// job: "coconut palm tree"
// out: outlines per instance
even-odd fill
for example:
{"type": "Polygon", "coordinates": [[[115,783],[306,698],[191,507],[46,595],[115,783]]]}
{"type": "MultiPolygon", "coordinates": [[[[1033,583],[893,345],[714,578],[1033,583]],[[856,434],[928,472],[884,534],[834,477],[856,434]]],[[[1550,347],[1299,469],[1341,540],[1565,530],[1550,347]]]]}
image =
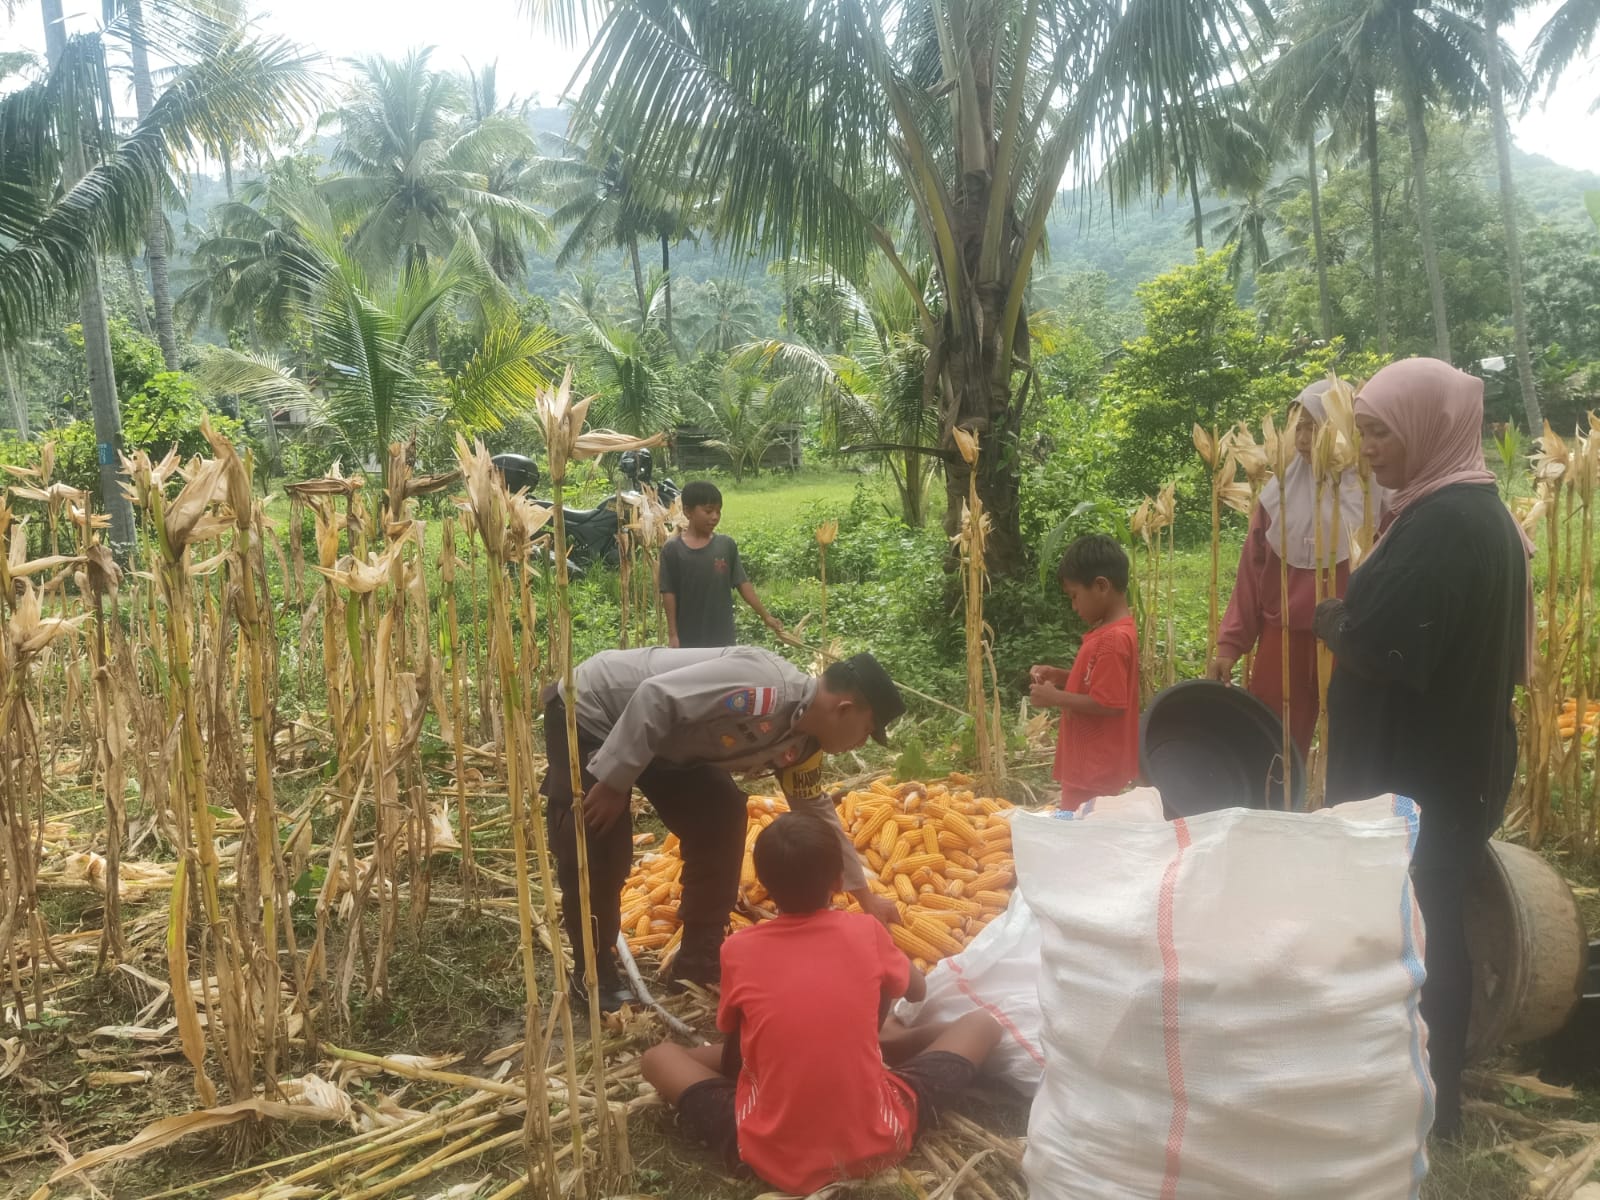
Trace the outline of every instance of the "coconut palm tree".
{"type": "MultiPolygon", "coordinates": [[[[1069,163],[1098,161],[1171,98],[1210,88],[1230,51],[1272,18],[1260,0],[939,0],[913,4],[858,0],[529,0],[556,32],[598,31],[574,118],[603,144],[637,146],[636,165],[647,179],[683,174],[695,193],[717,199],[711,228],[732,250],[821,259],[848,277],[860,277],[873,248],[911,279],[897,231],[908,220],[933,260],[933,294],[916,293],[920,340],[930,358],[923,403],[944,414],[940,439],[952,446],[957,427],[980,434],[977,486],[993,523],[987,561],[1001,574],[1023,567],[1016,444],[1022,409],[1012,381],[1028,365],[1027,287],[1050,211],[1069,163]]],[[[957,457],[945,474],[952,521],[958,518],[970,471],[957,457]]]]}
{"type": "MultiPolygon", "coordinates": [[[[576,321],[578,342],[585,348],[585,361],[598,382],[598,417],[612,428],[632,436],[648,436],[676,422],[678,411],[666,373],[668,354],[663,332],[652,323],[639,327],[614,322],[594,308],[573,297],[563,297],[563,305],[576,321]]],[[[660,279],[646,312],[659,311],[660,279]]]]}
{"type": "MultiPolygon", "coordinates": [[[[804,268],[806,280],[818,293],[837,298],[847,332],[843,349],[835,354],[801,342],[774,339],[749,343],[736,352],[731,364],[741,369],[759,367],[775,380],[774,397],[785,411],[802,411],[806,400],[821,400],[824,439],[839,452],[872,454],[887,468],[895,483],[905,524],[915,528],[925,523],[932,472],[947,455],[940,448],[941,420],[936,406],[927,403],[923,385],[928,355],[920,337],[919,298],[885,259],[874,259],[860,288],[825,269],[804,268]]],[[[912,263],[913,279],[925,292],[931,271],[927,262],[912,263]]]]}
{"type": "Polygon", "coordinates": [[[274,203],[271,184],[253,180],[245,185],[240,199],[218,205],[208,214],[208,225],[192,252],[194,279],[176,300],[177,313],[191,336],[206,321],[225,333],[244,329],[252,346],[277,345],[288,338],[305,295],[299,263],[305,251],[293,220],[274,203]]]}
{"type": "MultiPolygon", "coordinates": [[[[435,260],[444,259],[462,240],[481,253],[477,228],[488,227],[501,237],[512,236],[542,241],[549,235],[543,216],[511,187],[500,193],[491,188],[490,175],[511,163],[531,161],[536,149],[531,130],[519,117],[495,113],[469,121],[466,93],[457,78],[428,68],[429,51],[419,49],[399,62],[376,57],[357,63],[357,76],[339,107],[329,117],[340,127],[333,161],[344,173],[322,184],[334,214],[355,224],[351,244],[360,259],[376,269],[398,263],[408,275],[426,274],[435,260]]],[[[519,276],[524,268],[519,256],[512,254],[499,264],[519,276]]]]}
{"type": "Polygon", "coordinates": [[[425,272],[393,270],[388,281],[371,277],[344,243],[338,224],[323,198],[310,190],[278,197],[278,204],[293,221],[298,243],[294,264],[303,292],[302,316],[311,331],[315,362],[309,374],[290,369],[271,355],[219,349],[203,369],[202,376],[213,389],[267,409],[290,404],[304,405],[333,430],[359,461],[388,467],[387,449],[431,420],[448,419],[467,429],[495,429],[532,406],[536,394],[555,380],[553,357],[560,338],[547,327],[522,327],[502,308],[483,336],[477,351],[454,378],[442,378],[430,360],[428,340],[438,315],[468,298],[493,294],[498,285],[474,247],[462,242],[425,272]]]}
{"type": "Polygon", "coordinates": [[[649,298],[657,292],[648,285],[640,253],[641,242],[652,241],[661,245],[663,284],[659,292],[664,328],[669,343],[674,343],[669,247],[692,233],[685,212],[685,193],[673,176],[666,185],[643,174],[625,150],[613,145],[592,142],[588,147],[568,141],[563,155],[546,159],[541,169],[552,210],[551,223],[566,231],[554,264],[560,269],[601,249],[624,250],[631,266],[641,327],[651,318],[649,298]]]}
{"type": "Polygon", "coordinates": [[[122,490],[115,456],[120,437],[120,416],[98,265],[100,255],[137,246],[163,190],[173,187],[170,172],[175,162],[214,153],[222,136],[265,136],[298,118],[315,92],[309,61],[288,43],[225,37],[211,42],[197,34],[174,50],[181,63],[142,120],[120,141],[112,135],[113,98],[101,34],[67,38],[59,0],[43,0],[50,70],[46,78],[0,97],[0,345],[13,345],[75,298],[80,305],[101,469],[102,502],[112,519],[111,541],[121,548],[133,544],[132,511],[122,490]]]}
{"type": "Polygon", "coordinates": [[[1281,235],[1284,227],[1280,212],[1283,204],[1298,197],[1307,182],[1301,177],[1290,177],[1275,183],[1252,186],[1234,199],[1227,200],[1204,213],[1203,218],[1213,238],[1220,238],[1222,247],[1233,249],[1227,270],[1230,280],[1237,282],[1247,261],[1253,275],[1273,269],[1283,256],[1272,251],[1273,236],[1281,235]]]}
{"type": "Polygon", "coordinates": [[[783,427],[795,421],[803,410],[794,406],[794,397],[764,379],[758,370],[729,363],[724,367],[711,394],[693,400],[700,421],[713,436],[704,445],[722,451],[727,457],[736,482],[742,482],[746,474],[758,475],[761,464],[769,450],[780,441],[783,427]]]}
{"type": "MultiPolygon", "coordinates": [[[[1564,0],[1549,17],[1537,36],[1533,45],[1529,90],[1543,88],[1552,90],[1559,79],[1572,64],[1588,54],[1600,27],[1600,0],[1564,0]]],[[[1596,99],[1591,111],[1600,110],[1600,98],[1596,99]]]]}
{"type": "Polygon", "coordinates": [[[1536,387],[1527,318],[1524,281],[1525,270],[1518,227],[1516,193],[1510,158],[1511,140],[1505,105],[1506,96],[1523,90],[1515,66],[1507,62],[1499,28],[1510,20],[1526,0],[1483,0],[1483,51],[1490,122],[1495,144],[1501,214],[1513,318],[1514,357],[1529,433],[1536,434],[1543,429],[1543,417],[1536,387]]]}
{"type": "Polygon", "coordinates": [[[708,280],[695,295],[695,309],[685,323],[691,328],[693,350],[697,353],[727,352],[755,338],[765,321],[760,305],[748,287],[740,283],[726,280],[708,280]]]}
{"type": "Polygon", "coordinates": [[[1122,143],[1108,165],[1106,175],[1114,200],[1124,205],[1140,194],[1164,195],[1176,186],[1187,192],[1192,212],[1187,226],[1198,250],[1205,250],[1205,234],[1210,223],[1202,212],[1201,178],[1215,191],[1255,188],[1271,169],[1277,143],[1271,128],[1252,109],[1252,97],[1237,83],[1198,94],[1170,99],[1122,143]]]}

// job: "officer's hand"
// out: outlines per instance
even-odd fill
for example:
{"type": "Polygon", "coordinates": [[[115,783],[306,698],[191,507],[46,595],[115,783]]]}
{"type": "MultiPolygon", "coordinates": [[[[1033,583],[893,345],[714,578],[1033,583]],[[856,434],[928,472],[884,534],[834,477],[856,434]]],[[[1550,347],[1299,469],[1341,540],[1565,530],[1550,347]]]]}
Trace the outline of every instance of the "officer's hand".
{"type": "Polygon", "coordinates": [[[603,782],[597,782],[585,795],[583,803],[585,826],[592,835],[603,835],[626,813],[631,793],[617,790],[603,782]]]}
{"type": "Polygon", "coordinates": [[[903,923],[899,910],[894,901],[866,890],[865,894],[857,894],[857,899],[865,913],[877,919],[886,926],[903,923]]]}

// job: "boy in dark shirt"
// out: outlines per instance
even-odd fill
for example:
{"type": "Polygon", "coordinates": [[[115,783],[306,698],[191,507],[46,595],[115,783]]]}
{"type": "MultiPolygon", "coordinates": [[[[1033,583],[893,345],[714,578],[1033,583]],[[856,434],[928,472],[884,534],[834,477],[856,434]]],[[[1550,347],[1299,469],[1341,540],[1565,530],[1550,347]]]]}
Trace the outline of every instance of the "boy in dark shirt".
{"type": "Polygon", "coordinates": [[[692,1049],[666,1042],[644,1053],[642,1075],[679,1114],[682,1127],[720,1152],[730,1166],[740,1161],[774,1186],[804,1195],[843,1179],[865,1178],[897,1163],[909,1153],[914,1137],[936,1121],[935,1107],[969,1085],[1003,1033],[990,1014],[978,1009],[950,1023],[888,1029],[880,1042],[880,1024],[890,1002],[902,996],[919,1000],[925,993],[925,980],[874,919],[828,907],[841,882],[842,848],[826,824],[811,814],[790,813],[779,817],[759,835],[753,850],[757,875],[779,908],[780,917],[732,936],[722,947],[722,988],[717,1024],[727,1036],[723,1045],[692,1049]]]}
{"type": "Polygon", "coordinates": [[[710,482],[694,481],[683,488],[681,502],[688,527],[667,542],[661,552],[659,585],[667,618],[670,648],[713,648],[734,645],[736,640],[731,593],[735,589],[772,631],[781,632],[784,625],[767,611],[743,570],[735,541],[729,536],[715,532],[721,516],[722,495],[710,482]]]}

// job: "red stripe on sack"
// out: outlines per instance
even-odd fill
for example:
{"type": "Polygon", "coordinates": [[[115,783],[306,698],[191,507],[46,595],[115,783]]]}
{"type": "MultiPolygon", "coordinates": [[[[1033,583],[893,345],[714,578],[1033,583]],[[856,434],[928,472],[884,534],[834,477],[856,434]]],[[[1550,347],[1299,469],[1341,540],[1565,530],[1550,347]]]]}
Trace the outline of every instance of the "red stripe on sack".
{"type": "Polygon", "coordinates": [[[1163,965],[1162,1003],[1163,1037],[1168,1078],[1173,1104],[1165,1152],[1165,1172],[1161,1195],[1162,1200],[1176,1200],[1181,1165],[1181,1153],[1188,1105],[1183,1074],[1179,1028],[1180,977],[1178,957],[1174,934],[1175,887],[1182,860],[1191,841],[1185,820],[1172,821],[1178,849],[1164,871],[1158,899],[1158,939],[1163,965]]]}
{"type": "Polygon", "coordinates": [[[1021,1032],[1005,1013],[979,996],[965,977],[960,966],[952,960],[946,960],[946,964],[956,976],[959,990],[978,1007],[989,1014],[1016,1043],[1043,1069],[1045,1063],[1042,1054],[1021,1032]]]}

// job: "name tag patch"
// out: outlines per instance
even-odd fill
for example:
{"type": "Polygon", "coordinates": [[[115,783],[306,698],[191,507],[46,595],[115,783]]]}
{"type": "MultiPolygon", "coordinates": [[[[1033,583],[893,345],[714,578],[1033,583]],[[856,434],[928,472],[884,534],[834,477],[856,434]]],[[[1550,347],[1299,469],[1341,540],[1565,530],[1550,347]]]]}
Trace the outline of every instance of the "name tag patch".
{"type": "Polygon", "coordinates": [[[740,689],[727,693],[721,701],[725,708],[736,715],[750,717],[766,716],[775,711],[777,703],[776,689],[771,687],[740,689]]]}

